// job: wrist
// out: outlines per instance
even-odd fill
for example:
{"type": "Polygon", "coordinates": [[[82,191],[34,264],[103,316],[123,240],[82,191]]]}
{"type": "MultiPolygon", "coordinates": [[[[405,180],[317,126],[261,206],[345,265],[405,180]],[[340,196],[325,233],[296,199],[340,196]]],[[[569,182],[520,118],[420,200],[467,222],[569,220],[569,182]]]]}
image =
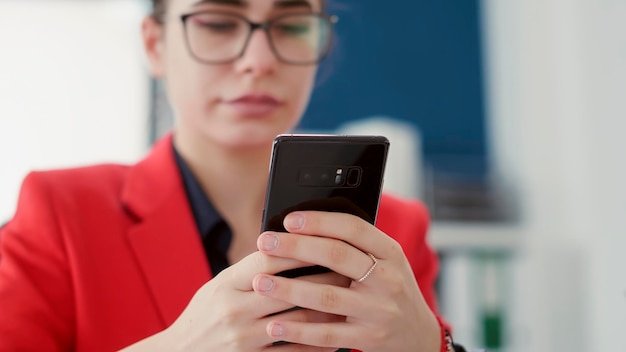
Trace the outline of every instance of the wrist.
{"type": "Polygon", "coordinates": [[[414,346],[412,351],[437,352],[448,352],[444,350],[443,351],[442,346],[441,330],[442,325],[441,321],[437,315],[433,311],[428,310],[429,319],[422,320],[423,324],[419,330],[423,332],[423,334],[419,334],[422,336],[421,341],[418,346],[414,346]]]}
{"type": "Polygon", "coordinates": [[[171,352],[182,351],[182,349],[178,348],[180,346],[174,346],[171,342],[176,340],[168,336],[172,334],[167,328],[165,330],[145,338],[125,348],[120,350],[120,352],[165,352],[171,352]]]}

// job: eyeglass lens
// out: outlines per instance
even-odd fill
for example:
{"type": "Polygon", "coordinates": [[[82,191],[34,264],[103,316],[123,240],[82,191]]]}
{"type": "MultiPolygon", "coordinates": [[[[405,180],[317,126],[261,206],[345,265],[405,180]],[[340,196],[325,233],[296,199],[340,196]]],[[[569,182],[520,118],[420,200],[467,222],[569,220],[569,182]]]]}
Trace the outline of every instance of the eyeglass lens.
{"type": "MultiPolygon", "coordinates": [[[[251,33],[251,26],[249,22],[241,17],[230,14],[218,13],[200,13],[189,16],[186,22],[186,31],[188,43],[193,55],[201,61],[210,62],[223,62],[233,60],[242,55],[251,33]]],[[[296,63],[315,63],[326,53],[330,38],[330,22],[322,16],[314,14],[297,14],[280,17],[270,22],[267,32],[271,46],[278,58],[284,61],[296,63]]]]}

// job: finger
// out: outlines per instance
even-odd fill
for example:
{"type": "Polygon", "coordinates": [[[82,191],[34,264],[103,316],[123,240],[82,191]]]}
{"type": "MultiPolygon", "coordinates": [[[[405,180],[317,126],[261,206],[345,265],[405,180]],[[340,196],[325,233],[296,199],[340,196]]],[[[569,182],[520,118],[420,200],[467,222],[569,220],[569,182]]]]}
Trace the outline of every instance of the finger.
{"type": "MultiPolygon", "coordinates": [[[[271,344],[278,342],[285,342],[271,336],[266,333],[267,326],[276,319],[287,322],[316,323],[345,322],[345,317],[304,309],[299,309],[286,312],[260,320],[259,323],[262,327],[267,339],[271,340],[271,344]]],[[[329,350],[334,352],[334,349],[323,348],[311,346],[290,344],[282,344],[278,345],[273,345],[271,351],[325,351],[329,350]]]]}
{"type": "Polygon", "coordinates": [[[342,240],[367,253],[371,253],[377,258],[383,259],[396,258],[403,253],[402,249],[396,241],[379,230],[371,224],[356,216],[348,214],[332,212],[303,211],[288,214],[284,221],[284,225],[287,230],[292,233],[320,236],[338,239],[342,240]]]}
{"type": "Polygon", "coordinates": [[[368,313],[358,307],[372,306],[366,304],[366,297],[353,290],[346,288],[330,285],[313,283],[299,280],[261,274],[254,278],[253,287],[256,293],[300,307],[327,313],[344,316],[359,318],[368,313]]]}
{"type": "Polygon", "coordinates": [[[294,344],[327,347],[334,349],[345,348],[348,346],[351,348],[359,348],[361,344],[361,339],[364,338],[357,327],[348,323],[310,323],[292,322],[277,320],[269,323],[266,330],[268,335],[273,338],[292,343],[294,344]]]}
{"type": "Polygon", "coordinates": [[[297,279],[309,282],[321,284],[325,284],[337,286],[342,287],[349,287],[353,279],[350,278],[335,272],[330,272],[326,273],[306,276],[302,276],[295,279],[297,279]]]}
{"type": "Polygon", "coordinates": [[[275,245],[271,247],[262,247],[262,252],[270,255],[299,260],[324,266],[342,275],[357,280],[365,275],[374,264],[372,258],[366,253],[343,241],[332,238],[313,236],[304,236],[285,233],[266,232],[259,236],[259,242],[271,242],[275,245]]]}
{"type": "MultiPolygon", "coordinates": [[[[231,333],[221,337],[227,340],[231,340],[233,344],[239,344],[244,343],[245,350],[251,350],[253,347],[266,346],[270,345],[278,340],[266,334],[266,326],[272,321],[278,318],[282,321],[306,323],[317,323],[344,322],[346,317],[300,308],[295,308],[291,305],[288,305],[291,309],[278,312],[270,316],[265,316],[255,319],[247,312],[243,306],[236,310],[230,312],[230,314],[224,318],[224,322],[231,320],[240,320],[242,315],[248,315],[249,322],[236,329],[231,333]]],[[[262,298],[269,301],[273,299],[257,295],[257,297],[262,298]]]]}
{"type": "Polygon", "coordinates": [[[297,307],[296,308],[273,315],[261,319],[264,326],[270,322],[276,320],[300,322],[318,323],[341,322],[345,322],[347,317],[303,308],[297,307]]]}
{"type": "MultiPolygon", "coordinates": [[[[294,307],[294,305],[284,301],[273,299],[256,294],[252,289],[253,277],[248,281],[249,291],[239,292],[241,296],[237,301],[235,306],[231,308],[236,315],[238,311],[243,315],[250,315],[258,318],[285,311],[294,307]]],[[[322,283],[344,287],[348,287],[352,283],[350,279],[336,273],[331,272],[320,274],[300,277],[297,279],[310,282],[322,283]]],[[[257,270],[250,275],[256,275],[260,272],[274,273],[282,271],[284,266],[268,264],[266,267],[267,271],[257,270]]],[[[258,253],[260,256],[259,260],[263,260],[262,256],[268,258],[268,263],[272,261],[286,261],[294,265],[302,266],[306,264],[299,261],[287,260],[280,258],[272,258],[264,254],[258,253]]],[[[226,290],[223,294],[232,297],[233,293],[226,290]]],[[[227,290],[229,286],[223,285],[223,289],[227,290]]],[[[246,267],[238,269],[243,271],[246,267]]],[[[305,265],[311,265],[309,262],[305,265]]],[[[288,268],[293,268],[289,265],[288,268]]]]}
{"type": "Polygon", "coordinates": [[[334,348],[329,348],[312,346],[292,344],[284,344],[279,346],[273,346],[267,347],[262,350],[264,352],[334,352],[338,349],[334,348]]]}
{"type": "MultiPolygon", "coordinates": [[[[296,307],[296,305],[277,299],[257,294],[253,291],[243,293],[243,298],[239,301],[238,306],[233,309],[239,311],[252,313],[255,317],[259,318],[287,311],[296,307]]],[[[326,273],[322,274],[301,277],[294,279],[314,283],[332,285],[340,287],[349,287],[351,280],[336,273],[326,273]]],[[[314,312],[317,314],[322,314],[327,315],[327,313],[319,312],[314,312]]],[[[302,312],[298,312],[297,314],[302,314],[302,312]]],[[[313,313],[306,313],[309,314],[315,314],[313,313]]]]}
{"type": "Polygon", "coordinates": [[[262,296],[257,294],[253,291],[246,292],[233,303],[235,306],[230,308],[231,316],[235,317],[244,316],[248,316],[253,319],[259,319],[296,308],[296,306],[288,302],[272,298],[268,296],[262,296]]]}
{"type": "Polygon", "coordinates": [[[289,258],[272,257],[260,252],[255,252],[247,256],[237,263],[232,265],[220,273],[221,277],[231,282],[232,287],[240,291],[252,291],[252,280],[258,273],[275,274],[287,270],[313,265],[312,264],[289,258]]]}

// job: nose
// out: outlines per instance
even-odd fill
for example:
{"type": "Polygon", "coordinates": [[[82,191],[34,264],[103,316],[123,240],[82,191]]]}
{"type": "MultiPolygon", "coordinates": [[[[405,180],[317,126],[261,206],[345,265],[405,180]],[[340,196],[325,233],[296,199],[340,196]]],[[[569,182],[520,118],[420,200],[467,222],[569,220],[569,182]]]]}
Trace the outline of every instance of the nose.
{"type": "Polygon", "coordinates": [[[276,68],[278,61],[275,54],[272,49],[267,33],[263,30],[259,29],[252,32],[248,43],[242,56],[235,62],[236,70],[241,73],[248,73],[257,76],[267,75],[273,73],[276,68]]]}

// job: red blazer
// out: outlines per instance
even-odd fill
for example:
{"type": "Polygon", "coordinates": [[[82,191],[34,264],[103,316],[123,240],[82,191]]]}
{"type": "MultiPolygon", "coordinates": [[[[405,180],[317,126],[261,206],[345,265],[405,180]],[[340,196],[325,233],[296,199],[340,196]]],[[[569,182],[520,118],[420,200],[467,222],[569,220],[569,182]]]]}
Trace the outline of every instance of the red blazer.
{"type": "MultiPolygon", "coordinates": [[[[117,350],[164,329],[178,317],[198,288],[212,278],[171,147],[171,135],[157,143],[148,157],[134,166],[104,165],[74,169],[30,173],[24,180],[15,216],[0,232],[0,351],[108,351],[117,350]]],[[[403,201],[385,194],[381,202],[377,226],[402,244],[427,302],[435,312],[436,305],[433,287],[439,264],[425,239],[428,224],[426,210],[420,203],[403,201]]]]}

